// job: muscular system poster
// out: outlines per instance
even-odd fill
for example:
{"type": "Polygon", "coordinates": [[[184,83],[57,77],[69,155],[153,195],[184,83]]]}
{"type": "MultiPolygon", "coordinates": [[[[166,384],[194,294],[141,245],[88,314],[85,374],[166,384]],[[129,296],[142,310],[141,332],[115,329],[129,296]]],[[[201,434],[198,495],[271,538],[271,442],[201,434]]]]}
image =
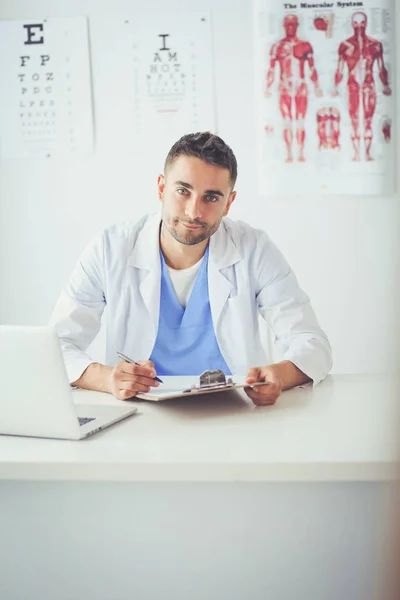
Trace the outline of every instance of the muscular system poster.
{"type": "Polygon", "coordinates": [[[395,0],[377,0],[321,2],[285,2],[281,0],[258,0],[255,11],[256,53],[256,72],[258,163],[260,192],[270,194],[306,193],[365,194],[389,194],[395,192],[395,80],[395,48],[394,44],[395,0]]]}

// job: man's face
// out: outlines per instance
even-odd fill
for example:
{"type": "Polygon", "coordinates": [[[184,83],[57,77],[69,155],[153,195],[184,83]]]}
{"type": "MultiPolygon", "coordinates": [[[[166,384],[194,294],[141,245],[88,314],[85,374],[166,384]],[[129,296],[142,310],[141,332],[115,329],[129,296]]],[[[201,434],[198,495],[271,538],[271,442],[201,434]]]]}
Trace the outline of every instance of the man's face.
{"type": "Polygon", "coordinates": [[[284,22],[284,28],[287,36],[291,37],[295,37],[299,24],[298,19],[297,17],[293,15],[294,16],[289,16],[285,17],[284,22]]]}
{"type": "Polygon", "coordinates": [[[158,182],[159,198],[163,205],[162,214],[163,224],[175,240],[185,245],[192,245],[200,243],[209,238],[218,228],[223,216],[227,215],[230,207],[236,195],[231,189],[230,173],[228,169],[208,164],[197,158],[181,155],[168,167],[164,175],[159,175],[158,182]]]}
{"type": "Polygon", "coordinates": [[[357,37],[365,35],[367,24],[367,18],[365,14],[366,13],[358,12],[353,15],[352,20],[352,24],[354,32],[357,37]]]}

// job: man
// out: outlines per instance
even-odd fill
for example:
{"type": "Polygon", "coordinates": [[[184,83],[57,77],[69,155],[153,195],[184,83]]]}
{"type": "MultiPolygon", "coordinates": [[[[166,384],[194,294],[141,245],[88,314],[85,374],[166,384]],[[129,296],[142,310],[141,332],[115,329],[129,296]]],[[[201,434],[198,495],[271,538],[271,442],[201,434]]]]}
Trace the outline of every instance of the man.
{"type": "Polygon", "coordinates": [[[299,23],[297,15],[286,15],[283,23],[286,34],[284,38],[272,45],[270,52],[270,65],[267,75],[266,97],[270,97],[275,75],[275,66],[278,61],[280,67],[279,98],[280,111],[284,121],[283,135],[287,151],[286,162],[289,163],[293,161],[292,147],[293,143],[293,120],[296,120],[296,138],[299,150],[298,161],[304,162],[305,127],[304,122],[306,116],[308,101],[308,89],[305,77],[305,66],[307,62],[311,71],[310,78],[314,85],[316,96],[322,96],[322,92],[319,87],[318,80],[318,75],[314,65],[313,49],[310,43],[298,38],[297,33],[299,23]]]}
{"type": "Polygon", "coordinates": [[[355,34],[340,44],[338,52],[338,65],[335,75],[335,87],[333,92],[334,96],[338,95],[338,88],[343,78],[343,74],[345,63],[348,68],[348,82],[347,80],[349,110],[352,126],[352,141],[354,149],[353,161],[360,161],[360,105],[363,105],[365,156],[367,161],[374,160],[371,154],[372,136],[372,122],[376,107],[377,97],[373,72],[375,61],[377,62],[384,95],[391,95],[388,73],[384,63],[382,43],[377,40],[366,35],[367,17],[364,12],[355,12],[352,17],[351,23],[355,34]]]}
{"type": "Polygon", "coordinates": [[[51,321],[59,334],[70,383],[83,388],[109,392],[122,401],[159,384],[153,378],[157,375],[199,375],[206,369],[221,369],[227,374],[247,374],[247,384],[264,381],[269,385],[245,389],[249,397],[258,405],[274,404],[282,390],[314,380],[314,385],[324,378],[331,366],[331,352],[328,340],[318,324],[307,297],[300,289],[286,261],[263,231],[226,218],[236,195],[234,188],[237,175],[237,165],[233,151],[217,136],[207,132],[183,136],[171,149],[166,159],[164,173],[158,177],[158,195],[162,205],[162,214],[146,216],[137,222],[109,227],[83,254],[57,304],[51,321]],[[269,364],[260,338],[258,312],[269,322],[276,337],[286,348],[285,360],[277,364],[269,364]],[[96,363],[85,352],[99,330],[103,310],[106,306],[106,365],[96,363]],[[134,360],[142,359],[138,365],[116,360],[118,350],[134,360]]]}

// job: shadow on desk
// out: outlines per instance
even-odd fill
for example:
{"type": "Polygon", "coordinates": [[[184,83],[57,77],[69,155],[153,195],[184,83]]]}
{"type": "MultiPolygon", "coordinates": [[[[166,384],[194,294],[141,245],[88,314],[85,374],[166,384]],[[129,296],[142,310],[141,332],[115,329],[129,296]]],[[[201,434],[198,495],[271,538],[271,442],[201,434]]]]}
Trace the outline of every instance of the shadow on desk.
{"type": "Polygon", "coordinates": [[[155,409],[162,414],[179,414],[180,418],[195,419],[204,419],[231,416],[235,414],[239,415],[253,411],[273,412],[290,411],[292,412],[305,409],[310,405],[313,400],[313,389],[304,389],[290,390],[283,392],[275,405],[262,407],[254,405],[250,398],[247,396],[243,390],[236,390],[220,393],[206,394],[198,396],[177,398],[156,403],[144,400],[137,404],[140,412],[140,404],[145,403],[153,404],[155,409]]]}

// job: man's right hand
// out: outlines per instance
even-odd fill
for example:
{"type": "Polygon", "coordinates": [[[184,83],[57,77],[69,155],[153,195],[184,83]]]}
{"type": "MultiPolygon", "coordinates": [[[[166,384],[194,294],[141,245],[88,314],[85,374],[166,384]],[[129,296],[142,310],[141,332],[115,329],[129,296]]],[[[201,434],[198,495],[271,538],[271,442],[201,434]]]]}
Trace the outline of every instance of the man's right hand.
{"type": "Polygon", "coordinates": [[[159,382],[154,380],[156,373],[154,369],[154,363],[151,361],[138,361],[138,365],[129,363],[123,360],[121,360],[113,367],[108,377],[108,391],[119,400],[126,400],[133,397],[138,393],[145,393],[150,391],[151,387],[159,387],[159,382]]]}
{"type": "Polygon", "coordinates": [[[134,397],[138,393],[145,393],[149,391],[151,387],[156,387],[160,384],[153,379],[156,375],[153,362],[149,361],[138,361],[139,365],[132,364],[122,360],[113,367],[106,366],[99,363],[91,363],[78,380],[70,384],[84,389],[110,393],[118,399],[123,400],[134,397]]]}

